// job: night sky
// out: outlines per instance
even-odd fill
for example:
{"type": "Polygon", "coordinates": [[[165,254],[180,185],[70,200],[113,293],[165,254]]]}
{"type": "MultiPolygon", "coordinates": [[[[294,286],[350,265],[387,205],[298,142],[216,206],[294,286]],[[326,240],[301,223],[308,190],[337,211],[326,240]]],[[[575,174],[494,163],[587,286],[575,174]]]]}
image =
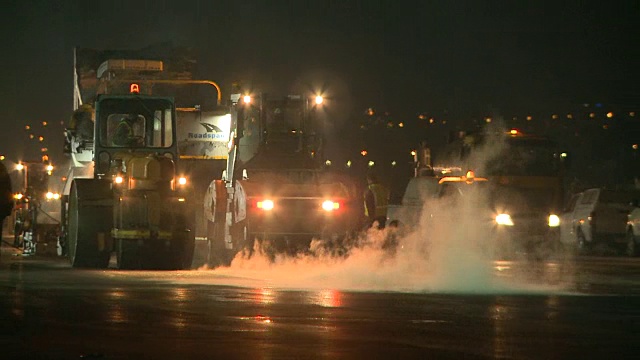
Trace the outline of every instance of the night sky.
{"type": "Polygon", "coordinates": [[[595,102],[631,107],[640,105],[640,1],[335,1],[194,1],[115,1],[31,1],[19,0],[3,5],[0,24],[4,46],[0,60],[1,82],[0,153],[13,160],[38,154],[41,144],[29,139],[23,127],[28,124],[46,135],[46,144],[52,153],[62,145],[62,121],[68,121],[72,108],[72,50],[74,46],[101,49],[139,49],[155,43],[165,42],[193,48],[198,60],[198,77],[217,81],[228,92],[231,82],[237,80],[272,93],[286,94],[299,85],[323,89],[332,97],[339,121],[349,121],[370,107],[389,112],[399,119],[414,119],[422,112],[447,112],[463,119],[468,115],[492,111],[506,112],[547,111],[595,102]],[[43,121],[49,122],[46,129],[36,126],[43,121]]]}

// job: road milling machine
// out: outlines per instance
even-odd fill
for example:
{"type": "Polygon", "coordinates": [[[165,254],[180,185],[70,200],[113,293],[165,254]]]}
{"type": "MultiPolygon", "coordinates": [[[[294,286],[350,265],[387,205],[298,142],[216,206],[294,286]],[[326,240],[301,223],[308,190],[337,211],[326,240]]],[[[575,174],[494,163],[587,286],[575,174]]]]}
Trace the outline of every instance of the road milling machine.
{"type": "Polygon", "coordinates": [[[108,266],[111,254],[115,251],[118,269],[185,269],[191,267],[194,249],[195,208],[191,202],[187,178],[181,174],[179,146],[178,111],[174,97],[158,95],[155,90],[165,84],[191,84],[200,82],[192,80],[163,79],[159,74],[163,68],[163,61],[151,60],[110,59],[103,62],[96,73],[95,92],[90,101],[82,105],[82,95],[76,86],[76,109],[73,123],[66,132],[66,148],[71,157],[71,164],[63,193],[61,217],[62,229],[61,244],[73,267],[104,268],[108,266]]]}
{"type": "Polygon", "coordinates": [[[237,93],[232,95],[231,115],[232,119],[228,161],[221,180],[211,181],[205,203],[205,213],[208,225],[209,263],[213,266],[228,264],[239,251],[246,250],[251,253],[256,240],[263,245],[269,244],[271,250],[291,252],[308,249],[313,239],[341,242],[359,226],[361,210],[358,206],[362,200],[352,189],[350,181],[323,169],[324,126],[320,115],[324,99],[320,96],[291,95],[281,98],[273,98],[264,93],[253,97],[237,93]]]}

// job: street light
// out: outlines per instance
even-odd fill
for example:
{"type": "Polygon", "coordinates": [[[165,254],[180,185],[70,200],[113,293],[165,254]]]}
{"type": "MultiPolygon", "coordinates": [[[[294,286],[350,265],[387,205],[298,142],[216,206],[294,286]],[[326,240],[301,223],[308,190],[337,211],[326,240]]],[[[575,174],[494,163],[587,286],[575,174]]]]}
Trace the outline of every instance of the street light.
{"type": "Polygon", "coordinates": [[[315,98],[315,102],[317,105],[321,105],[324,101],[324,100],[323,96],[319,95],[318,94],[315,98]]]}

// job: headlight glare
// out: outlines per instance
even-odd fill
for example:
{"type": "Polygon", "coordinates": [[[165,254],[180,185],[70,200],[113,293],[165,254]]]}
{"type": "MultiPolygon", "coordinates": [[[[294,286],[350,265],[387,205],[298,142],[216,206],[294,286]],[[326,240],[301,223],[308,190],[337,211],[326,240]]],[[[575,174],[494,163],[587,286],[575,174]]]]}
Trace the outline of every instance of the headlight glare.
{"type": "Polygon", "coordinates": [[[513,226],[514,224],[509,214],[501,213],[503,214],[498,214],[495,219],[496,223],[499,225],[509,226],[513,226]]]}
{"type": "Polygon", "coordinates": [[[322,204],[322,209],[326,211],[331,211],[339,209],[340,205],[338,202],[336,202],[329,200],[325,200],[322,204]]]}
{"type": "Polygon", "coordinates": [[[558,227],[560,224],[560,218],[556,215],[555,214],[551,214],[550,216],[549,214],[548,223],[549,227],[558,227]]]}
{"type": "Polygon", "coordinates": [[[269,199],[264,199],[266,200],[258,201],[257,203],[257,207],[260,209],[267,211],[273,210],[274,206],[274,202],[273,201],[269,199]]]}

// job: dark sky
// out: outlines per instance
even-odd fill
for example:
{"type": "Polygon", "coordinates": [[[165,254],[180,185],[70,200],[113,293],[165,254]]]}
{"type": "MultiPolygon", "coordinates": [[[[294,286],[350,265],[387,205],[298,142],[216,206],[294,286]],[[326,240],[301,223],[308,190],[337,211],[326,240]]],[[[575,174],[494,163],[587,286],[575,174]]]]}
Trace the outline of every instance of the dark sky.
{"type": "Polygon", "coordinates": [[[138,49],[154,43],[169,41],[178,46],[191,46],[198,55],[198,76],[218,81],[226,90],[234,79],[273,92],[286,93],[299,84],[325,89],[339,103],[343,118],[372,106],[409,119],[421,112],[447,111],[464,114],[498,109],[503,112],[543,110],[587,102],[601,102],[636,106],[640,104],[640,1],[626,1],[324,1],[217,1],[213,0],[149,1],[106,0],[96,1],[44,1],[14,0],[3,6],[0,24],[4,47],[0,61],[1,80],[0,152],[15,160],[41,146],[29,140],[23,126],[47,121],[53,125],[41,132],[57,132],[46,137],[50,147],[57,148],[62,144],[60,121],[68,119],[72,108],[72,50],[74,46],[102,49],[138,49]]]}

